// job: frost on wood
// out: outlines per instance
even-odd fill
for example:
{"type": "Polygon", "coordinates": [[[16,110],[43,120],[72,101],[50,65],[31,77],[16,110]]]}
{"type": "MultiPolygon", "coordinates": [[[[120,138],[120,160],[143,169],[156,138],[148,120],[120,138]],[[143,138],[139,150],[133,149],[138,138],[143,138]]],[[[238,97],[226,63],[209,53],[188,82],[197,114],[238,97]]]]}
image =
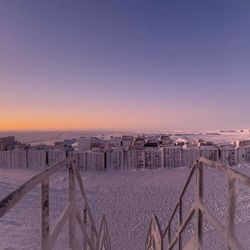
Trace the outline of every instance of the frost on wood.
{"type": "MultiPolygon", "coordinates": [[[[189,169],[185,168],[166,170],[164,169],[133,171],[111,171],[107,173],[81,172],[81,176],[82,180],[87,180],[84,184],[87,194],[89,194],[90,207],[99,228],[103,213],[107,215],[110,234],[113,249],[133,249],[140,250],[145,249],[145,240],[149,227],[148,222],[151,217],[152,213],[156,213],[162,226],[164,221],[170,217],[173,206],[178,199],[181,188],[186,180],[189,169]]],[[[39,204],[31,205],[40,198],[39,185],[36,190],[32,190],[28,199],[24,198],[0,220],[0,237],[1,241],[0,248],[27,249],[39,249],[40,247],[36,227],[36,218],[38,210],[39,204]],[[14,242],[10,237],[17,236],[14,242]],[[17,234],[19,229],[20,235],[17,234]]],[[[67,198],[68,182],[67,178],[63,178],[65,171],[58,171],[55,175],[50,177],[50,198],[53,198],[49,204],[52,218],[55,211],[62,212],[66,206],[64,202],[67,198]]],[[[244,204],[237,204],[238,212],[236,233],[240,233],[240,242],[247,246],[249,245],[249,241],[247,225],[249,225],[250,203],[249,192],[241,193],[236,193],[244,204]]],[[[17,185],[31,177],[36,171],[24,170],[0,169],[0,196],[6,194],[17,185]],[[9,188],[6,189],[7,182],[9,188]]],[[[217,203],[220,198],[215,190],[221,191],[220,187],[222,183],[221,175],[217,175],[217,172],[209,170],[212,178],[206,175],[204,177],[209,177],[208,183],[215,188],[209,190],[211,197],[206,207],[212,208],[213,204],[217,203]]],[[[208,242],[206,235],[217,234],[214,228],[207,233],[204,233],[203,245],[205,244],[204,249],[226,249],[213,243],[214,238],[210,236],[208,242]]],[[[58,235],[59,237],[53,249],[68,249],[67,232],[67,226],[65,231],[60,231],[58,235]]],[[[236,169],[250,173],[250,168],[242,166],[236,169]]],[[[52,230],[55,223],[51,223],[51,230],[55,236],[59,230],[52,230]]],[[[78,219],[76,223],[79,231],[80,229],[83,234],[83,230],[78,219]]],[[[188,228],[188,236],[193,235],[193,228],[188,228]]],[[[89,227],[90,223],[89,215],[86,213],[86,221],[89,227]]],[[[80,218],[84,218],[84,209],[80,210],[80,218]]],[[[182,222],[184,223],[187,214],[183,214],[182,222]]],[[[185,210],[185,204],[183,199],[181,207],[185,210]]],[[[67,218],[67,210],[62,217],[67,218]]],[[[220,207],[214,212],[221,212],[220,207]]],[[[90,245],[90,241],[91,237],[87,237],[90,245]]],[[[186,242],[182,247],[186,249],[186,242]]],[[[165,244],[164,250],[169,248],[165,244]]],[[[190,240],[191,250],[193,244],[190,240]]],[[[65,169],[65,164],[60,167],[65,169]]],[[[179,214],[179,206],[176,213],[179,214]]],[[[226,172],[228,168],[223,168],[226,172]]],[[[169,237],[167,232],[165,237],[169,237]]],[[[79,212],[76,217],[79,218],[79,212]]],[[[173,220],[172,227],[175,222],[173,220]]],[[[179,248],[175,246],[174,249],[179,248]]],[[[192,216],[194,211],[194,206],[192,216]]]]}
{"type": "Polygon", "coordinates": [[[162,236],[160,228],[157,217],[154,214],[151,220],[149,230],[147,235],[146,246],[146,250],[162,250],[162,236]]]}
{"type": "Polygon", "coordinates": [[[78,168],[76,166],[76,160],[73,158],[69,158],[56,164],[33,177],[10,194],[0,202],[0,218],[2,217],[39,183],[41,183],[41,230],[42,234],[41,237],[41,246],[42,250],[47,250],[52,249],[55,242],[66,221],[68,220],[69,230],[69,249],[80,249],[80,243],[76,236],[76,222],[78,222],[82,230],[84,242],[83,243],[85,249],[94,250],[110,250],[111,248],[109,233],[105,216],[101,223],[100,233],[98,233],[88,204],[87,199],[79,172],[78,168]],[[55,225],[50,230],[49,207],[49,177],[58,170],[67,165],[69,174],[68,197],[68,204],[58,219],[55,225]],[[82,221],[76,201],[76,182],[78,183],[82,196],[82,201],[84,204],[84,211],[86,215],[82,221]],[[90,226],[90,234],[88,228],[88,226],[90,226]]]}
{"type": "Polygon", "coordinates": [[[213,226],[216,231],[220,234],[223,241],[227,248],[232,250],[235,249],[243,249],[235,234],[235,213],[236,203],[235,182],[237,181],[245,185],[250,189],[250,177],[227,166],[224,166],[216,162],[208,160],[205,158],[201,158],[195,162],[186,182],[173,212],[162,235],[160,234],[159,227],[154,216],[150,223],[150,229],[146,241],[146,250],[160,250],[165,237],[167,238],[167,244],[166,249],[172,250],[178,243],[178,249],[203,249],[203,218],[206,218],[213,226]],[[226,175],[228,179],[228,185],[227,196],[228,200],[227,217],[226,225],[222,225],[215,216],[210,213],[203,203],[203,168],[210,168],[213,170],[219,171],[226,175]],[[193,175],[195,175],[196,180],[195,187],[195,200],[188,214],[185,218],[181,218],[183,214],[182,209],[182,199],[193,175]],[[184,247],[182,241],[182,233],[188,224],[194,218],[194,233],[188,243],[184,247]],[[173,238],[171,236],[171,225],[173,218],[177,213],[179,224],[173,238]]]}

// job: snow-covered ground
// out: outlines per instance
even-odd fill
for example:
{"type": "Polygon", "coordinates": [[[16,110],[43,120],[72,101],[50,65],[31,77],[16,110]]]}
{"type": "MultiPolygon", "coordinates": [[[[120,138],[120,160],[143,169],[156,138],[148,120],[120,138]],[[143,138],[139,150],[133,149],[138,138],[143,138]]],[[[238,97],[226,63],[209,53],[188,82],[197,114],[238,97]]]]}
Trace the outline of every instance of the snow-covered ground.
{"type": "MultiPolygon", "coordinates": [[[[98,229],[102,214],[106,214],[112,242],[112,249],[117,250],[139,250],[144,249],[145,241],[151,215],[154,213],[158,216],[162,229],[166,223],[173,209],[190,169],[184,168],[175,169],[137,170],[131,170],[99,172],[82,172],[82,176],[94,218],[97,223],[98,229]]],[[[0,219],[0,249],[39,249],[40,243],[40,187],[37,187],[30,193],[15,207],[0,219]]],[[[205,171],[205,187],[204,200],[210,211],[220,219],[223,220],[225,216],[226,200],[225,192],[226,190],[226,178],[217,172],[205,171]]],[[[66,172],[61,171],[50,178],[50,204],[51,226],[65,206],[67,201],[67,181],[66,172]]],[[[249,235],[250,229],[250,191],[242,186],[238,186],[239,197],[237,201],[237,232],[246,249],[249,249],[250,243],[249,235]]],[[[0,169],[0,199],[32,176],[38,171],[26,170],[0,169]]],[[[205,249],[224,249],[217,233],[207,224],[205,228],[205,249]]],[[[68,249],[67,244],[67,224],[55,245],[55,249],[68,249]]],[[[184,198],[184,206],[187,211],[193,199],[192,186],[184,198]]],[[[190,237],[192,230],[192,225],[188,225],[185,236],[190,237]]],[[[250,169],[246,166],[238,169],[249,174],[250,174],[250,169]]]]}

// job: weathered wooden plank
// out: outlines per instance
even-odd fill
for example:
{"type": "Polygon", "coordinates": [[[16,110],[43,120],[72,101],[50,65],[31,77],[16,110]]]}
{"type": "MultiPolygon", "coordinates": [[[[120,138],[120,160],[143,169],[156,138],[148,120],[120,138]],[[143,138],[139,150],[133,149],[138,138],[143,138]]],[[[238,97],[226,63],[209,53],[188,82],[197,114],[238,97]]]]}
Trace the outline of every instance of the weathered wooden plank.
{"type": "MultiPolygon", "coordinates": [[[[98,243],[98,250],[103,250],[103,249],[107,250],[111,250],[111,245],[109,233],[106,218],[104,214],[103,216],[99,232],[98,243]]],[[[157,226],[159,226],[158,222],[156,221],[157,222],[157,226]]],[[[158,228],[159,230],[159,227],[158,228]]]]}
{"type": "Polygon", "coordinates": [[[185,228],[189,222],[192,218],[195,213],[195,207],[193,204],[193,206],[190,210],[188,214],[184,220],[182,224],[178,230],[175,237],[170,243],[170,244],[167,249],[171,250],[176,243],[180,234],[185,228]]]}
{"type": "Polygon", "coordinates": [[[91,211],[88,204],[87,199],[86,192],[85,192],[81,177],[78,169],[76,168],[75,167],[74,171],[79,187],[83,198],[84,204],[84,208],[86,209],[86,213],[88,216],[90,220],[91,225],[95,226],[94,227],[94,229],[96,236],[98,235],[95,225],[91,212],[91,211]]]}
{"type": "Polygon", "coordinates": [[[201,210],[200,212],[199,204],[202,203],[203,195],[203,167],[201,162],[199,162],[197,166],[196,175],[196,186],[195,205],[195,243],[196,241],[195,248],[197,250],[201,250],[202,248],[203,227],[203,216],[201,210]]]}
{"type": "Polygon", "coordinates": [[[197,166],[197,162],[199,161],[196,161],[193,166],[188,176],[187,180],[184,185],[184,186],[180,195],[177,203],[171,215],[167,225],[165,228],[163,235],[164,238],[167,232],[171,222],[174,217],[175,214],[177,210],[179,205],[179,201],[182,199],[183,195],[184,195],[193,175],[195,172],[197,166]]]}
{"type": "MultiPolygon", "coordinates": [[[[171,243],[171,224],[169,224],[168,231],[168,245],[172,244],[171,243]]],[[[164,236],[163,235],[163,237],[164,237],[164,236]]]]}
{"type": "Polygon", "coordinates": [[[65,166],[70,159],[66,159],[62,161],[36,175],[8,195],[3,199],[1,200],[0,205],[0,218],[4,216],[6,212],[17,204],[23,197],[25,195],[33,189],[33,188],[47,177],[51,175],[64,166],[65,166]]]}
{"type": "MultiPolygon", "coordinates": [[[[178,224],[179,228],[181,227],[182,223],[182,200],[180,200],[179,203],[179,209],[178,224]]],[[[182,248],[182,242],[181,231],[178,238],[178,246],[179,250],[183,249],[182,248]]]]}
{"type": "MultiPolygon", "coordinates": [[[[228,202],[227,221],[227,239],[234,239],[235,237],[235,226],[234,228],[235,222],[234,224],[236,209],[236,203],[235,184],[235,179],[231,177],[228,177],[228,202]]],[[[233,250],[229,245],[228,248],[229,250],[233,250]]]]}
{"type": "Polygon", "coordinates": [[[203,214],[203,215],[208,221],[215,229],[219,234],[221,237],[221,238],[225,244],[226,245],[227,245],[232,249],[243,250],[243,248],[240,243],[239,243],[237,239],[233,238],[229,238],[227,237],[226,228],[218,222],[218,220],[205,208],[203,204],[199,204],[199,207],[203,214]]]}
{"type": "Polygon", "coordinates": [[[95,230],[94,225],[91,224],[91,240],[92,244],[94,247],[95,249],[97,244],[98,238],[96,234],[95,235],[95,230]]]}
{"type": "MultiPolygon", "coordinates": [[[[87,217],[87,213],[86,202],[84,199],[83,203],[84,203],[83,207],[84,205],[83,214],[83,223],[86,228],[88,224],[86,223],[88,222],[87,217]]],[[[83,250],[87,250],[87,242],[84,238],[83,236],[83,250]]]]}
{"type": "Polygon", "coordinates": [[[47,250],[48,246],[48,240],[50,232],[49,229],[49,177],[47,177],[42,181],[41,186],[41,208],[42,206],[41,213],[41,223],[42,229],[41,227],[42,235],[41,243],[42,245],[42,250],[47,250]]]}
{"type": "Polygon", "coordinates": [[[75,221],[76,203],[76,199],[75,194],[76,196],[75,183],[75,178],[73,170],[73,164],[70,164],[69,167],[68,172],[69,174],[68,179],[69,177],[68,196],[68,201],[70,205],[71,210],[70,211],[69,218],[68,216],[69,221],[68,225],[69,225],[68,231],[69,235],[69,247],[70,249],[74,249],[75,242],[75,221]]]}
{"type": "Polygon", "coordinates": [[[219,223],[217,219],[206,209],[202,203],[200,205],[199,203],[199,208],[203,215],[213,227],[214,227],[216,231],[223,233],[225,232],[225,227],[219,223]]]}
{"type": "Polygon", "coordinates": [[[184,247],[183,250],[194,250],[195,248],[195,238],[193,235],[192,237],[189,241],[184,247]]]}
{"type": "MultiPolygon", "coordinates": [[[[98,245],[99,236],[97,232],[91,212],[87,202],[86,194],[82,182],[80,174],[76,166],[76,162],[74,158],[68,158],[47,169],[36,175],[7,196],[0,202],[0,218],[19,201],[26,194],[32,190],[35,186],[41,182],[41,200],[42,242],[42,250],[50,250],[53,246],[56,239],[67,219],[69,219],[69,249],[80,249],[79,241],[76,239],[75,226],[76,218],[79,223],[85,237],[87,244],[83,244],[90,250],[96,250],[98,245]],[[65,165],[69,166],[68,171],[69,175],[68,198],[69,203],[50,232],[49,217],[49,176],[54,173],[65,165]],[[84,204],[84,221],[83,223],[76,205],[76,194],[75,183],[77,177],[84,204]],[[91,229],[91,239],[87,234],[86,225],[89,216],[91,229]]],[[[102,224],[104,228],[103,241],[103,249],[107,250],[111,249],[110,239],[108,231],[105,216],[102,224]]]]}
{"type": "MultiPolygon", "coordinates": [[[[229,249],[242,249],[242,247],[238,241],[235,235],[234,222],[235,215],[236,197],[234,187],[234,183],[236,180],[240,182],[245,185],[250,187],[250,177],[229,167],[207,159],[202,157],[197,161],[195,162],[186,182],[176,205],[164,231],[163,238],[168,237],[168,241],[169,245],[167,249],[172,249],[175,245],[177,240],[179,240],[179,249],[183,248],[180,235],[186,224],[189,220],[189,218],[195,214],[195,234],[193,240],[194,245],[193,249],[202,249],[203,220],[203,214],[215,228],[222,237],[226,245],[228,245],[229,249]],[[207,211],[203,205],[203,167],[214,169],[222,172],[229,177],[228,191],[229,203],[228,201],[227,232],[224,226],[223,226],[207,211]],[[188,186],[194,173],[196,173],[196,184],[195,201],[193,204],[194,208],[190,212],[183,223],[181,223],[183,218],[182,217],[181,208],[182,206],[181,201],[182,197],[185,193],[188,186]],[[178,210],[179,222],[178,230],[173,240],[171,238],[171,222],[178,210]]],[[[149,243],[152,239],[149,235],[148,239],[149,243]]]]}
{"type": "Polygon", "coordinates": [[[235,179],[245,185],[250,187],[250,177],[236,170],[229,167],[213,161],[209,160],[205,158],[201,157],[199,161],[203,163],[204,163],[204,167],[207,167],[219,170],[219,171],[223,172],[228,176],[235,179]]]}
{"type": "Polygon", "coordinates": [[[87,245],[92,249],[94,249],[90,238],[89,237],[87,232],[86,227],[83,222],[79,213],[79,211],[76,212],[76,217],[77,221],[79,224],[80,228],[83,233],[84,241],[86,242],[86,246],[87,245]]]}
{"type": "Polygon", "coordinates": [[[68,218],[71,211],[71,206],[69,203],[67,206],[61,214],[57,221],[53,227],[50,234],[48,244],[48,248],[45,250],[49,249],[48,250],[52,248],[63,226],[68,218]]]}

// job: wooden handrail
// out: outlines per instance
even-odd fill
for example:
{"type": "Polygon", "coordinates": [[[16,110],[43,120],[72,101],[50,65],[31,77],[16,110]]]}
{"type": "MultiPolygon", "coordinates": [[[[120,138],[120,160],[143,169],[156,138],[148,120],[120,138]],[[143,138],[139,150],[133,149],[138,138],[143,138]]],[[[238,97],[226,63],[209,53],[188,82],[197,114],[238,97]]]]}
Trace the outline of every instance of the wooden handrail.
{"type": "Polygon", "coordinates": [[[178,199],[178,201],[171,215],[168,223],[164,231],[163,236],[165,236],[172,220],[173,219],[176,212],[180,204],[180,201],[185,193],[186,190],[194,173],[194,172],[196,169],[197,163],[195,162],[192,168],[184,185],[184,188],[183,188],[181,193],[178,199]]]}
{"type": "Polygon", "coordinates": [[[13,207],[28,193],[38,184],[42,182],[46,177],[48,177],[67,164],[72,159],[66,158],[66,159],[57,163],[51,167],[48,168],[33,177],[20,186],[0,201],[0,218],[4,216],[7,211],[13,207]]]}
{"type": "Polygon", "coordinates": [[[205,164],[202,166],[212,168],[220,171],[227,175],[227,176],[237,180],[238,181],[245,185],[250,187],[250,177],[228,166],[220,164],[214,161],[209,160],[203,157],[202,156],[199,160],[199,162],[205,164]]]}
{"type": "Polygon", "coordinates": [[[108,227],[105,215],[103,215],[103,216],[100,227],[98,241],[98,249],[102,250],[103,249],[111,249],[111,245],[110,238],[109,234],[108,227]]]}
{"type": "Polygon", "coordinates": [[[44,170],[27,181],[0,201],[0,218],[2,217],[12,208],[28,193],[38,184],[41,183],[41,208],[42,233],[41,246],[42,250],[48,250],[52,249],[55,241],[66,221],[69,220],[69,249],[80,249],[80,245],[76,236],[75,229],[76,231],[76,222],[79,223],[83,236],[83,241],[84,249],[88,248],[90,250],[111,250],[111,247],[109,234],[105,216],[104,216],[102,220],[99,235],[97,232],[95,224],[87,200],[87,198],[79,171],[76,165],[76,160],[74,157],[70,157],[44,170]],[[69,180],[68,195],[68,204],[60,216],[52,229],[50,229],[49,218],[49,177],[64,166],[68,167],[69,180]],[[76,202],[76,182],[77,180],[84,205],[84,219],[81,218],[76,202]],[[90,236],[87,228],[88,225],[87,221],[88,217],[90,221],[90,236]]]}
{"type": "Polygon", "coordinates": [[[91,223],[94,229],[94,234],[95,232],[96,236],[98,235],[95,225],[92,215],[91,211],[88,204],[87,199],[86,192],[85,192],[81,177],[78,169],[76,168],[74,168],[75,174],[79,187],[84,203],[85,208],[89,217],[91,223]]]}
{"type": "Polygon", "coordinates": [[[147,234],[146,249],[147,250],[151,250],[152,248],[152,247],[156,246],[158,247],[154,250],[162,250],[162,236],[161,231],[158,220],[157,216],[153,214],[152,218],[150,222],[150,226],[147,234]]]}
{"type": "MultiPolygon", "coordinates": [[[[202,249],[203,228],[203,216],[211,223],[221,236],[224,243],[227,245],[228,249],[243,249],[243,248],[237,239],[234,229],[235,209],[236,203],[235,182],[237,181],[249,187],[250,187],[250,177],[236,170],[205,158],[201,157],[199,160],[195,161],[186,181],[168,222],[162,235],[161,242],[149,249],[158,250],[160,245],[162,246],[165,237],[167,236],[168,240],[168,245],[166,249],[171,250],[176,244],[178,241],[178,249],[183,249],[181,234],[184,229],[193,217],[195,220],[195,226],[194,237],[192,240],[194,249],[202,249]],[[207,210],[203,204],[203,169],[204,167],[219,171],[226,175],[228,179],[228,204],[227,225],[225,226],[221,225],[215,217],[207,210]],[[196,174],[195,193],[195,200],[186,217],[182,219],[182,199],[194,174],[196,174]],[[171,223],[178,210],[179,225],[173,239],[171,239],[171,223]]],[[[150,244],[151,237],[147,236],[146,245],[150,244]]]]}

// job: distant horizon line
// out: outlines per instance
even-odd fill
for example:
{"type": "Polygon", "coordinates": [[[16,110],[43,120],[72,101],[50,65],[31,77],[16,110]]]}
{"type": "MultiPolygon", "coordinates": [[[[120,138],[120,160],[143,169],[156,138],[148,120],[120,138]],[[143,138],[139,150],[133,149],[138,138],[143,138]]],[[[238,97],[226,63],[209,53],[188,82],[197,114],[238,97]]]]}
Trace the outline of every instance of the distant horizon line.
{"type": "Polygon", "coordinates": [[[61,129],[63,128],[53,129],[44,129],[39,129],[0,129],[0,133],[17,132],[64,132],[79,131],[77,132],[85,131],[96,132],[100,131],[111,132],[122,132],[143,133],[188,133],[186,132],[191,133],[212,132],[227,131],[233,130],[231,131],[249,130],[250,132],[250,128],[239,128],[235,129],[231,128],[217,129],[202,129],[198,130],[186,129],[185,130],[181,129],[175,129],[177,130],[171,129],[143,129],[141,130],[137,129],[107,128],[69,128],[61,129]]]}

